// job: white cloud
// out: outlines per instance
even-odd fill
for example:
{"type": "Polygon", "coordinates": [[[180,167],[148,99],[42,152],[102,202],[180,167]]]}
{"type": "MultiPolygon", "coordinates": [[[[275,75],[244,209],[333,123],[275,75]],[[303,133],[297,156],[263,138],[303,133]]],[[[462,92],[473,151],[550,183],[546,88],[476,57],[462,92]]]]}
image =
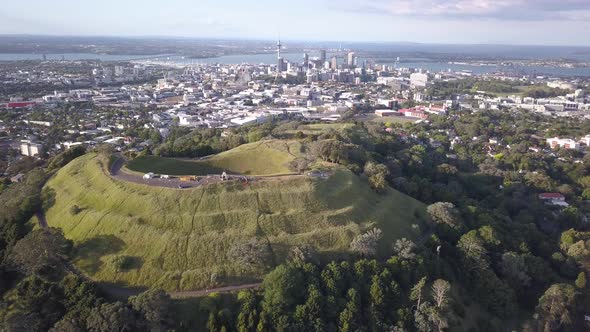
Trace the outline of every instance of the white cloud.
{"type": "Polygon", "coordinates": [[[434,17],[451,19],[456,18],[489,18],[501,20],[530,20],[565,19],[584,20],[590,18],[590,0],[369,0],[360,5],[352,1],[347,1],[347,10],[362,10],[373,13],[387,14],[397,16],[434,17]]]}

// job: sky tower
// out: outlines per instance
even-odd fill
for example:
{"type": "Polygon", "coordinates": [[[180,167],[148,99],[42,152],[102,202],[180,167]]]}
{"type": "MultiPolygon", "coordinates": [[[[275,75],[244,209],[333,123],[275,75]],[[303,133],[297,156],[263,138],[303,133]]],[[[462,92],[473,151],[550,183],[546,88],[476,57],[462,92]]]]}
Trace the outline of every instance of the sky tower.
{"type": "Polygon", "coordinates": [[[279,39],[277,43],[277,58],[280,59],[281,57],[281,51],[282,45],[280,39],[279,39]]]}
{"type": "Polygon", "coordinates": [[[280,39],[279,40],[277,44],[277,73],[281,73],[283,71],[284,65],[284,61],[282,57],[281,56],[281,51],[282,45],[280,39]]]}

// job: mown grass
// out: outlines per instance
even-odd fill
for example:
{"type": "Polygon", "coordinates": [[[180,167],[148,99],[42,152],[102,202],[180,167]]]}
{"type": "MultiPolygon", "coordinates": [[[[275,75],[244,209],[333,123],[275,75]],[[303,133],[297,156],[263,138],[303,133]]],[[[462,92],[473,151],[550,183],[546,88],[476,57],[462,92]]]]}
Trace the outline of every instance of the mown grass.
{"type": "Polygon", "coordinates": [[[371,191],[365,181],[343,168],[336,168],[332,177],[326,180],[298,177],[257,182],[246,185],[236,182],[217,184],[183,191],[124,182],[109,177],[94,154],[88,154],[75,160],[59,171],[46,186],[56,191],[56,202],[46,213],[49,226],[62,228],[67,237],[76,243],[75,264],[97,281],[109,282],[125,286],[159,287],[168,290],[193,290],[260,280],[268,269],[242,266],[228,258],[228,251],[234,243],[256,238],[269,243],[274,254],[274,265],[285,261],[290,247],[308,243],[326,258],[347,254],[350,240],[368,228],[377,227],[383,229],[382,252],[389,253],[395,238],[418,236],[411,226],[425,217],[425,207],[419,202],[394,190],[382,196],[371,191]],[[135,262],[131,268],[121,269],[115,266],[117,256],[124,257],[135,262]],[[74,215],[69,210],[75,204],[84,210],[74,215]],[[217,276],[215,284],[210,280],[213,273],[217,276]]]}
{"type": "Polygon", "coordinates": [[[340,132],[351,128],[355,125],[351,123],[317,123],[319,124],[314,124],[300,125],[296,130],[289,130],[285,133],[291,134],[295,134],[301,132],[306,135],[319,135],[328,131],[333,130],[340,132]]]}
{"type": "Polygon", "coordinates": [[[402,116],[396,116],[382,117],[375,115],[368,115],[365,121],[367,121],[375,123],[400,123],[398,124],[413,123],[417,121],[417,119],[415,118],[410,118],[402,116]]]}
{"type": "Polygon", "coordinates": [[[127,168],[132,171],[145,173],[152,172],[159,174],[178,175],[199,175],[218,174],[224,171],[232,174],[253,175],[276,175],[293,173],[288,168],[289,162],[301,155],[301,144],[296,141],[282,141],[268,140],[244,145],[203,160],[198,160],[167,158],[148,156],[136,158],[128,163],[127,168]]]}

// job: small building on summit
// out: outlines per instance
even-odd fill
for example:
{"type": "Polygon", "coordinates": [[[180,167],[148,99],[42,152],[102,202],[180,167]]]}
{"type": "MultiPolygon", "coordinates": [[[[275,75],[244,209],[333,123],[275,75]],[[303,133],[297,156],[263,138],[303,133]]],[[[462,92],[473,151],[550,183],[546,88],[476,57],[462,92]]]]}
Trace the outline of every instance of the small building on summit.
{"type": "Polygon", "coordinates": [[[540,200],[544,201],[546,205],[553,205],[566,207],[570,205],[564,200],[566,200],[565,196],[560,193],[543,193],[538,196],[540,200]]]}

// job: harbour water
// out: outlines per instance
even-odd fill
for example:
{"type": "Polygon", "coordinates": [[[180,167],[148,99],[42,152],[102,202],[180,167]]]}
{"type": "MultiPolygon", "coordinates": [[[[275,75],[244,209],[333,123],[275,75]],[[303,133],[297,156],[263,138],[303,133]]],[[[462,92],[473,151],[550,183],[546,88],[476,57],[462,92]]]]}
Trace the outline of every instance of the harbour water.
{"type": "MultiPolygon", "coordinates": [[[[359,63],[366,61],[382,64],[408,68],[418,68],[432,72],[451,71],[455,72],[464,71],[480,74],[499,72],[527,75],[540,75],[560,77],[590,77],[590,68],[572,68],[541,66],[505,66],[462,64],[444,62],[426,61],[415,59],[403,59],[397,64],[394,60],[382,59],[359,58],[359,63]]],[[[276,53],[257,54],[228,55],[219,57],[194,59],[176,55],[111,55],[87,53],[68,53],[64,54],[46,54],[47,60],[90,60],[113,61],[142,61],[156,63],[182,65],[217,64],[276,64],[276,53]]],[[[0,54],[0,61],[39,60],[43,59],[43,54],[9,53],[0,54]]],[[[301,53],[285,53],[281,55],[288,61],[298,63],[304,61],[301,53]]],[[[310,53],[311,58],[318,57],[319,54],[310,53]]],[[[328,60],[335,54],[327,54],[328,60]]],[[[339,57],[339,62],[343,62],[343,57],[339,57]]]]}

